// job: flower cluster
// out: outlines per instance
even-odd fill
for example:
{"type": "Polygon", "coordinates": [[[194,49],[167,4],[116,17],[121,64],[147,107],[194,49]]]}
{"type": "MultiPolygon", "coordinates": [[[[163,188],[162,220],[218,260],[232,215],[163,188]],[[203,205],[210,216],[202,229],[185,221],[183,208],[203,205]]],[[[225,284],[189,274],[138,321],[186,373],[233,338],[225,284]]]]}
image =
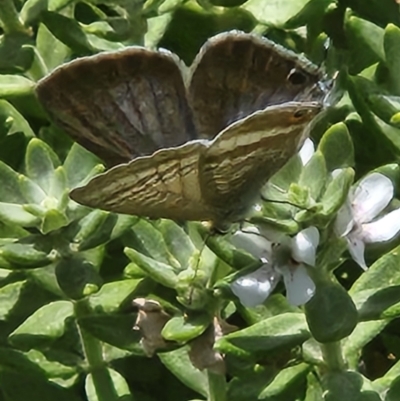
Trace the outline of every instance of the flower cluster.
{"type": "MultiPolygon", "coordinates": [[[[286,289],[288,302],[293,305],[301,305],[307,303],[315,293],[315,286],[310,269],[316,268],[316,253],[320,238],[319,230],[312,226],[302,230],[293,237],[281,235],[277,241],[272,242],[267,239],[272,233],[267,233],[256,227],[250,227],[243,231],[235,232],[230,241],[236,246],[248,252],[263,262],[262,267],[251,273],[240,277],[231,283],[231,290],[239,299],[244,306],[252,307],[263,303],[275,288],[279,281],[283,279],[286,289]]],[[[394,187],[392,181],[381,173],[373,172],[364,178],[351,188],[346,201],[337,213],[334,223],[335,236],[346,239],[348,249],[351,256],[363,269],[367,269],[364,254],[366,244],[388,241],[394,238],[400,230],[400,208],[383,215],[381,215],[391,201],[394,195],[394,187]]],[[[306,165],[314,154],[314,147],[311,140],[307,140],[299,154],[302,164],[306,165]]],[[[340,171],[332,171],[332,177],[336,176],[340,171]]]]}

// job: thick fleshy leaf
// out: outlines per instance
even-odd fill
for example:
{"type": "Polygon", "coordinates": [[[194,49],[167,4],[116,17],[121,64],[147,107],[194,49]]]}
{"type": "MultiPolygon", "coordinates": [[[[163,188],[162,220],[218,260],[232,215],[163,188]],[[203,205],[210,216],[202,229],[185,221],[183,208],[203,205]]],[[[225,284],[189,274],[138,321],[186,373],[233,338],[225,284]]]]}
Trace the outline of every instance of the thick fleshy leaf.
{"type": "Polygon", "coordinates": [[[26,156],[26,168],[28,177],[38,184],[44,192],[49,193],[53,183],[55,171],[54,172],[56,166],[54,164],[55,156],[50,147],[38,139],[32,139],[28,146],[26,156]]]}
{"type": "Polygon", "coordinates": [[[0,75],[0,98],[10,98],[18,96],[22,96],[33,93],[33,89],[36,83],[28,79],[21,76],[15,75],[0,75]]]}
{"type": "Polygon", "coordinates": [[[314,201],[318,200],[326,184],[327,176],[327,170],[325,160],[321,152],[317,150],[313,155],[309,161],[302,170],[301,175],[298,182],[301,187],[307,188],[311,197],[314,201]]]}
{"type": "Polygon", "coordinates": [[[137,355],[143,355],[142,345],[140,345],[141,333],[137,330],[133,330],[136,316],[131,314],[114,314],[95,314],[85,317],[79,318],[78,323],[80,327],[97,339],[121,349],[130,351],[137,355]]]}
{"type": "Polygon", "coordinates": [[[206,373],[202,372],[195,368],[193,366],[189,359],[188,352],[189,351],[188,347],[182,347],[176,350],[168,352],[161,353],[157,356],[168,369],[171,372],[183,382],[187,386],[205,397],[208,397],[208,382],[206,373]]]}
{"type": "Polygon", "coordinates": [[[253,14],[258,20],[260,22],[267,25],[277,26],[284,25],[286,21],[298,14],[309,1],[310,0],[294,0],[289,2],[271,1],[266,2],[262,0],[250,0],[242,7],[245,9],[253,13],[253,14]]]}
{"type": "Polygon", "coordinates": [[[234,333],[229,334],[217,341],[215,348],[223,353],[230,354],[240,358],[251,358],[262,353],[267,353],[273,350],[279,350],[285,348],[289,348],[301,344],[311,336],[308,331],[304,315],[297,313],[285,313],[264,320],[249,327],[234,333]]]}
{"type": "Polygon", "coordinates": [[[309,365],[305,363],[300,363],[300,364],[283,369],[277,374],[274,378],[262,391],[259,395],[257,399],[268,399],[271,397],[277,396],[284,392],[288,386],[293,382],[298,380],[300,376],[303,377],[307,374],[310,369],[309,365]]]}
{"type": "Polygon", "coordinates": [[[344,123],[337,123],[328,129],[322,138],[319,144],[318,149],[324,156],[326,164],[327,170],[331,172],[336,169],[340,168],[351,167],[354,165],[354,153],[353,144],[348,129],[344,123]]]}
{"type": "Polygon", "coordinates": [[[54,12],[43,12],[41,15],[43,22],[50,31],[56,38],[69,47],[77,54],[86,55],[93,53],[94,49],[89,42],[85,33],[82,29],[77,21],[54,12]]]}
{"type": "Polygon", "coordinates": [[[125,401],[133,401],[133,397],[130,392],[128,384],[123,376],[116,371],[110,368],[103,367],[102,369],[97,369],[95,374],[90,373],[86,378],[85,388],[87,397],[89,401],[101,401],[105,399],[122,399],[125,401]]]}
{"type": "Polygon", "coordinates": [[[63,335],[65,330],[65,320],[73,315],[73,304],[68,301],[57,301],[48,304],[39,309],[9,335],[9,339],[13,345],[19,348],[28,349],[42,345],[50,344],[52,342],[63,335]]]}
{"type": "Polygon", "coordinates": [[[6,321],[8,316],[16,305],[20,298],[20,296],[26,284],[26,281],[20,281],[8,284],[0,288],[0,321],[6,321]]]}
{"type": "Polygon", "coordinates": [[[348,363],[350,369],[357,369],[359,362],[359,350],[362,349],[371,341],[380,334],[389,323],[389,320],[377,320],[379,321],[360,322],[355,329],[348,338],[344,339],[343,344],[343,352],[345,359],[348,363]]]}
{"type": "Polygon", "coordinates": [[[104,284],[98,292],[94,294],[89,297],[89,301],[92,308],[96,311],[101,311],[106,313],[110,313],[118,311],[121,306],[132,294],[136,287],[140,284],[141,280],[130,279],[130,280],[115,281],[108,283],[104,284]]]}
{"type": "Polygon", "coordinates": [[[19,242],[5,244],[0,247],[0,256],[10,263],[13,268],[34,268],[49,265],[53,261],[54,257],[47,249],[42,249],[42,247],[34,242],[23,240],[19,242]]]}
{"type": "Polygon", "coordinates": [[[74,143],[71,148],[63,164],[67,177],[69,188],[74,188],[82,183],[92,170],[99,164],[100,164],[100,160],[95,156],[76,143],[74,143]]]}
{"type": "Polygon", "coordinates": [[[376,261],[353,285],[349,292],[358,308],[361,320],[381,319],[385,318],[396,317],[400,315],[400,271],[398,268],[400,257],[400,248],[397,247],[376,261]]]}
{"type": "Polygon", "coordinates": [[[173,268],[169,265],[157,261],[142,254],[131,248],[125,248],[125,253],[131,261],[135,263],[153,279],[158,282],[168,287],[173,288],[177,285],[178,281],[178,277],[173,268]]]}
{"type": "Polygon", "coordinates": [[[102,284],[102,280],[92,263],[77,256],[74,257],[64,258],[59,261],[56,266],[56,273],[57,281],[60,287],[67,296],[73,299],[80,299],[86,296],[94,293],[98,291],[102,284]]]}
{"type": "Polygon", "coordinates": [[[357,324],[358,316],[356,308],[346,290],[339,284],[335,282],[321,282],[317,285],[315,294],[305,306],[307,321],[310,330],[316,340],[322,343],[327,343],[340,340],[346,337],[353,331],[357,324]]]}
{"type": "Polygon", "coordinates": [[[391,92],[396,95],[400,95],[400,84],[398,78],[398,72],[400,69],[400,29],[393,24],[389,24],[385,29],[384,38],[383,42],[386,60],[385,64],[388,69],[389,73],[389,79],[391,92]]]}
{"type": "Polygon", "coordinates": [[[171,318],[165,325],[162,331],[162,335],[165,340],[180,342],[186,342],[191,340],[201,335],[207,328],[210,324],[212,320],[209,314],[204,313],[202,314],[197,314],[192,316],[184,317],[183,316],[171,318]]]}
{"type": "Polygon", "coordinates": [[[383,46],[383,40],[384,30],[371,22],[354,16],[345,17],[345,30],[349,46],[351,46],[350,71],[351,74],[355,74],[361,71],[365,68],[379,61],[383,61],[385,58],[383,46]]]}

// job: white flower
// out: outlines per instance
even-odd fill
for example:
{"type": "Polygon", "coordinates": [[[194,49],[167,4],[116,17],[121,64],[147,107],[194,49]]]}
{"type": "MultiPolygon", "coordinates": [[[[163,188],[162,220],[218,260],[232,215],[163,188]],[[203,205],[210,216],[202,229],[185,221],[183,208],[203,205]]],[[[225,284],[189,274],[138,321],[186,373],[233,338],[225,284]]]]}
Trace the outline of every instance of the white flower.
{"type": "Polygon", "coordinates": [[[238,232],[233,236],[232,241],[237,247],[247,251],[264,262],[261,268],[245,276],[240,277],[231,284],[232,291],[240,300],[244,306],[252,307],[263,303],[272,292],[281,278],[283,278],[287,293],[287,298],[290,304],[297,305],[305,304],[315,294],[315,284],[309,276],[305,264],[315,266],[316,249],[319,242],[319,231],[314,227],[309,227],[292,238],[286,236],[282,237],[279,243],[273,245],[267,240],[255,229],[248,233],[238,232]]]}
{"type": "Polygon", "coordinates": [[[299,156],[303,165],[304,167],[312,157],[315,151],[315,149],[313,141],[309,138],[307,138],[299,152],[299,156]]]}
{"type": "Polygon", "coordinates": [[[400,230],[400,209],[395,210],[376,220],[374,220],[385,208],[393,198],[394,188],[390,179],[379,173],[372,173],[359,182],[356,187],[351,190],[346,202],[339,211],[335,223],[335,230],[338,235],[346,238],[349,251],[354,261],[360,265],[363,269],[367,269],[364,257],[365,244],[379,242],[387,241],[393,238],[400,230]]]}

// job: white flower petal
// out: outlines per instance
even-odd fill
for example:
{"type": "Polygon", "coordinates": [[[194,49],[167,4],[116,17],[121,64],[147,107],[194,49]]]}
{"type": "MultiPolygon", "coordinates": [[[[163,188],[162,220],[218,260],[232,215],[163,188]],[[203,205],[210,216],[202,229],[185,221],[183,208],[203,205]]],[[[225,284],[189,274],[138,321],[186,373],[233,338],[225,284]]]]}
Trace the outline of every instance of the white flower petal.
{"type": "Polygon", "coordinates": [[[280,269],[283,276],[286,289],[288,302],[292,305],[298,306],[307,303],[315,293],[315,285],[314,283],[308,274],[306,267],[301,264],[292,268],[288,267],[282,268],[280,269]]]}
{"type": "Polygon", "coordinates": [[[260,259],[266,261],[270,258],[271,252],[271,243],[265,238],[261,235],[256,227],[249,227],[242,231],[237,231],[231,236],[230,242],[238,248],[246,251],[255,257],[260,259]]]}
{"type": "Polygon", "coordinates": [[[312,157],[315,151],[315,149],[313,141],[309,138],[307,138],[299,152],[299,155],[302,162],[303,166],[307,164],[308,162],[312,157]]]}
{"type": "Polygon", "coordinates": [[[364,255],[365,245],[360,236],[355,234],[349,234],[346,238],[348,244],[348,248],[351,255],[354,261],[361,267],[365,270],[367,269],[367,266],[365,262],[364,255]]]}
{"type": "Polygon", "coordinates": [[[400,208],[389,213],[383,217],[376,221],[371,223],[362,225],[362,233],[361,233],[363,241],[366,243],[382,242],[390,240],[400,231],[400,208]]]}
{"type": "Polygon", "coordinates": [[[353,214],[350,202],[347,200],[339,210],[337,214],[336,219],[334,225],[334,229],[337,235],[340,237],[346,236],[352,229],[354,225],[353,214]]]}
{"type": "Polygon", "coordinates": [[[269,265],[264,265],[264,266],[252,273],[241,277],[231,283],[231,290],[239,299],[242,304],[247,307],[253,307],[263,303],[275,288],[281,276],[278,272],[277,272],[269,265]]]}
{"type": "Polygon", "coordinates": [[[318,229],[315,227],[309,227],[301,231],[293,238],[291,246],[292,250],[292,257],[298,262],[302,262],[315,267],[316,251],[320,237],[318,229]]]}
{"type": "Polygon", "coordinates": [[[389,203],[393,197],[394,191],[393,185],[390,179],[379,173],[372,173],[359,182],[352,196],[352,207],[354,219],[359,223],[364,223],[369,222],[379,214],[389,203]]]}

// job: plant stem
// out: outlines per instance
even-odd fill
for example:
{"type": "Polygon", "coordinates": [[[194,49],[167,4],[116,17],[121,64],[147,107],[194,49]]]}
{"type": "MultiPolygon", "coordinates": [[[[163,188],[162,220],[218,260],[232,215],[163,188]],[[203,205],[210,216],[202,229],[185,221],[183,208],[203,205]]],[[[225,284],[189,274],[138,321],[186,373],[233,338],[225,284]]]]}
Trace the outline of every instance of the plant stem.
{"type": "Polygon", "coordinates": [[[0,18],[1,24],[5,34],[13,33],[14,32],[27,33],[28,31],[23,25],[20,20],[19,16],[14,4],[13,0],[0,0],[0,18]]]}
{"type": "Polygon", "coordinates": [[[81,339],[84,352],[92,378],[98,401],[118,401],[118,396],[115,391],[111,377],[103,359],[101,342],[83,329],[79,324],[79,318],[90,315],[91,313],[91,309],[86,299],[75,302],[75,315],[78,320],[78,328],[81,339]]]}
{"type": "Polygon", "coordinates": [[[342,371],[346,369],[345,362],[343,358],[342,349],[340,341],[335,342],[322,344],[320,345],[324,361],[329,371],[333,372],[342,371]]]}
{"type": "Polygon", "coordinates": [[[225,376],[223,375],[213,373],[208,370],[207,369],[208,378],[209,392],[209,396],[208,401],[226,401],[226,383],[225,376]]]}

